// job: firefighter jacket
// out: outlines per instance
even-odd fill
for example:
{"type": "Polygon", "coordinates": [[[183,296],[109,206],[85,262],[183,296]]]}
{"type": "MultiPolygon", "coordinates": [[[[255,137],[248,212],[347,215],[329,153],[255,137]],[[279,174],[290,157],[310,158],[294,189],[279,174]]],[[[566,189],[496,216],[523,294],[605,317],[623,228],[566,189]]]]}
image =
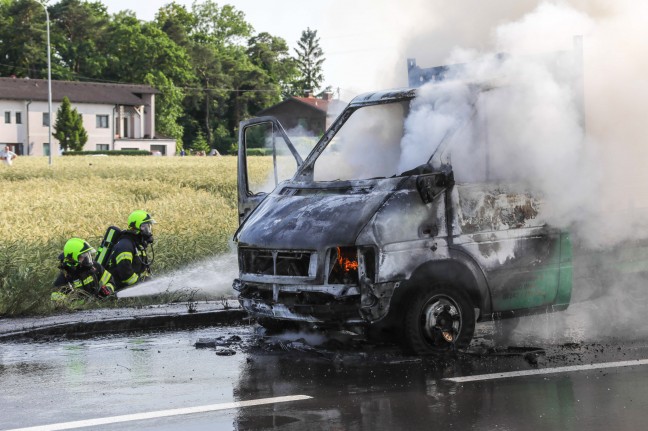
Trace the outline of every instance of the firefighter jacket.
{"type": "Polygon", "coordinates": [[[146,246],[142,241],[140,236],[130,231],[124,231],[118,242],[115,246],[108,263],[108,267],[116,281],[118,290],[135,284],[150,275],[149,262],[146,252],[146,246]]]}
{"type": "Polygon", "coordinates": [[[90,294],[100,297],[105,297],[114,293],[115,289],[115,281],[110,272],[105,269],[97,262],[93,262],[92,266],[88,267],[70,267],[65,265],[61,265],[61,271],[54,283],[54,287],[59,288],[68,286],[74,289],[81,289],[90,294]]]}

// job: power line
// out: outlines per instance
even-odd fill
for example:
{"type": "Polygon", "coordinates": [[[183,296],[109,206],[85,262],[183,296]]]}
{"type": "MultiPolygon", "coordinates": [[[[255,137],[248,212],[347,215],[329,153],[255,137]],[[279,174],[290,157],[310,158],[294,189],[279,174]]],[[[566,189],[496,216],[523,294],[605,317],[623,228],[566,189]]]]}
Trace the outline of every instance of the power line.
{"type": "MultiPolygon", "coordinates": [[[[239,89],[223,87],[206,87],[184,86],[175,86],[175,88],[186,90],[209,91],[221,91],[234,93],[253,92],[263,93],[264,92],[281,92],[281,89],[239,89]]],[[[76,82],[94,82],[110,84],[142,85],[149,85],[151,84],[141,83],[136,84],[132,82],[126,82],[96,78],[86,77],[73,72],[70,73],[79,80],[76,82]]],[[[6,63],[0,63],[0,66],[12,67],[15,69],[23,71],[27,71],[31,70],[28,68],[6,63]]],[[[37,79],[44,79],[42,78],[34,78],[37,79]]]]}

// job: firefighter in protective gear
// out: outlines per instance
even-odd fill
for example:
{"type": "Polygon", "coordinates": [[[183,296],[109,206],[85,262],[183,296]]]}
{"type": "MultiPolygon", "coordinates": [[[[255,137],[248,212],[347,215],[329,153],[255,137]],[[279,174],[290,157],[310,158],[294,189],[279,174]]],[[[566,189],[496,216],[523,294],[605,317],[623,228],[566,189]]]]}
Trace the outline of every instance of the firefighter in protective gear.
{"type": "MultiPolygon", "coordinates": [[[[116,243],[107,266],[115,278],[117,285],[117,289],[122,289],[136,284],[151,276],[150,267],[152,261],[147,254],[147,247],[153,243],[152,226],[155,222],[149,213],[143,210],[136,210],[129,215],[128,220],[128,228],[123,231],[118,242],[116,243]]],[[[151,256],[153,253],[151,246],[151,256]]]]}
{"type": "Polygon", "coordinates": [[[51,294],[51,300],[62,300],[66,298],[66,292],[70,293],[77,289],[80,289],[99,298],[103,298],[114,294],[115,290],[115,285],[112,275],[97,262],[94,261],[93,256],[95,249],[89,245],[86,241],[80,238],[71,238],[66,242],[63,252],[59,257],[60,262],[59,266],[60,272],[54,283],[58,291],[51,294]]]}

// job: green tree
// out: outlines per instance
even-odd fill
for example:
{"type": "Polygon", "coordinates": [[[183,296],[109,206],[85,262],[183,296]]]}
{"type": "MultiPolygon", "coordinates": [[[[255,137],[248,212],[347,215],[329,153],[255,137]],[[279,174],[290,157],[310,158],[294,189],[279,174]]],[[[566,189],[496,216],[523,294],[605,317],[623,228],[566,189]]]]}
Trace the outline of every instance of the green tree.
{"type": "Polygon", "coordinates": [[[155,17],[155,21],[160,29],[169,36],[170,39],[180,46],[186,46],[189,42],[189,36],[192,31],[197,21],[194,15],[185,8],[185,6],[172,2],[159,9],[155,17]]]}
{"type": "Polygon", "coordinates": [[[224,150],[220,145],[231,140],[221,134],[224,126],[232,136],[236,133],[232,126],[233,118],[240,110],[233,107],[238,100],[237,95],[240,90],[236,89],[236,81],[240,70],[245,70],[250,63],[245,53],[244,43],[250,36],[253,29],[245,20],[244,14],[228,4],[222,7],[211,0],[200,3],[195,2],[192,7],[195,24],[189,33],[190,39],[187,48],[197,81],[195,89],[189,92],[185,104],[187,122],[185,126],[185,141],[190,147],[199,126],[209,146],[224,150]]]}
{"type": "MultiPolygon", "coordinates": [[[[283,98],[294,94],[294,86],[295,82],[299,76],[297,66],[296,60],[290,56],[288,46],[286,42],[283,38],[273,36],[266,32],[264,32],[249,39],[247,53],[252,63],[259,67],[266,72],[268,76],[268,80],[273,86],[277,86],[283,98]]],[[[281,98],[273,93],[267,95],[266,99],[263,103],[267,106],[279,102],[281,98]]]]}
{"type": "Polygon", "coordinates": [[[317,31],[309,28],[304,30],[298,43],[298,48],[294,49],[297,55],[297,66],[301,75],[296,86],[296,90],[301,90],[302,94],[307,91],[315,92],[320,86],[323,80],[323,76],[322,65],[325,60],[323,52],[319,44],[319,39],[317,36],[317,31]]]}
{"type": "Polygon", "coordinates": [[[194,2],[192,8],[193,15],[196,19],[195,25],[192,34],[192,38],[195,42],[213,44],[220,46],[244,45],[245,39],[251,35],[253,28],[245,19],[245,14],[237,10],[231,5],[226,5],[219,7],[217,3],[212,0],[207,0],[201,3],[194,2]]]}
{"type": "Polygon", "coordinates": [[[161,135],[174,138],[176,139],[176,147],[178,151],[182,148],[182,140],[184,128],[179,122],[184,112],[182,104],[185,95],[183,90],[177,87],[161,72],[148,73],[143,81],[162,92],[156,100],[156,117],[155,122],[157,132],[161,135]]]}
{"type": "MultiPolygon", "coordinates": [[[[19,77],[42,78],[47,78],[46,21],[44,8],[33,0],[3,0],[0,4],[0,76],[6,76],[15,75],[19,77]]],[[[56,58],[53,52],[52,61],[56,58]]]]}
{"type": "Polygon", "coordinates": [[[61,147],[64,151],[70,150],[77,151],[81,151],[88,139],[87,133],[83,125],[82,116],[77,112],[76,108],[72,110],[70,100],[66,97],[64,97],[61,105],[57,112],[57,117],[54,125],[55,133],[52,135],[58,140],[61,147]]]}
{"type": "Polygon", "coordinates": [[[58,76],[68,79],[89,78],[101,78],[107,65],[104,43],[110,18],[106,8],[100,1],[91,2],[78,0],[62,0],[49,8],[50,12],[52,40],[60,64],[57,70],[58,76]]]}
{"type": "Polygon", "coordinates": [[[104,79],[127,83],[147,83],[162,92],[156,98],[156,128],[159,133],[176,139],[176,146],[180,148],[184,128],[180,121],[184,114],[182,102],[185,97],[185,88],[194,86],[196,79],[189,57],[185,48],[178,45],[164,32],[159,28],[158,23],[140,22],[131,12],[121,12],[113,16],[106,33],[106,57],[109,63],[104,74],[104,79]]]}
{"type": "Polygon", "coordinates": [[[183,86],[192,81],[191,65],[185,50],[174,42],[154,23],[140,21],[130,12],[122,12],[114,15],[107,32],[107,40],[105,44],[105,53],[108,63],[104,77],[105,79],[130,83],[143,83],[146,75],[152,71],[159,71],[179,86],[183,86]]]}
{"type": "Polygon", "coordinates": [[[195,136],[191,145],[191,147],[194,151],[199,152],[201,151],[207,153],[210,149],[210,147],[205,138],[202,132],[202,131],[199,130],[195,136]]]}

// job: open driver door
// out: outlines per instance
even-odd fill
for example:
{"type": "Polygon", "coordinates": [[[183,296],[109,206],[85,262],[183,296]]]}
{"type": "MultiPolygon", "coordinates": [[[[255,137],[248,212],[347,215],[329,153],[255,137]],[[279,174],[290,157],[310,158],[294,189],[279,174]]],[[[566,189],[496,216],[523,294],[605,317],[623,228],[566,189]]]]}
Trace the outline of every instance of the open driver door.
{"type": "Polygon", "coordinates": [[[303,162],[301,157],[288,137],[285,131],[277,119],[273,117],[266,116],[251,119],[240,123],[239,132],[238,165],[238,204],[239,224],[243,222],[248,216],[260,203],[279,183],[291,178],[303,162]]]}

